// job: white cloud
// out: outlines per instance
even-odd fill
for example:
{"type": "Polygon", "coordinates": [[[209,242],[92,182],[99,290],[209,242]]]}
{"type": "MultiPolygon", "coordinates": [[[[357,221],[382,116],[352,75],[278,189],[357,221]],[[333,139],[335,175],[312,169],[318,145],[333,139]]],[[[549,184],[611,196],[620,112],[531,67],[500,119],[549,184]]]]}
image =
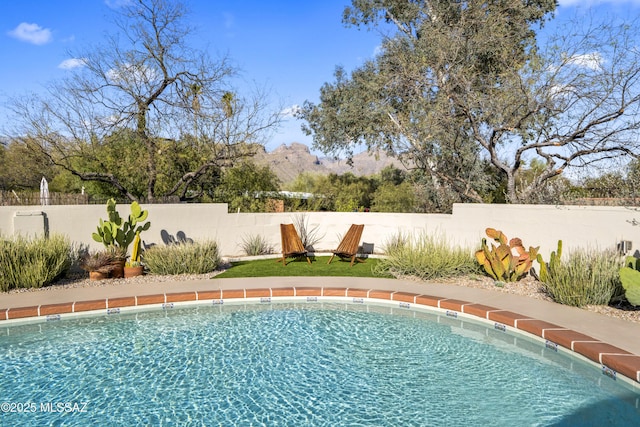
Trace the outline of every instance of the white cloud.
{"type": "Polygon", "coordinates": [[[601,55],[597,52],[594,53],[578,55],[575,55],[567,59],[569,63],[582,67],[587,68],[594,70],[600,69],[604,60],[601,55]]]}
{"type": "Polygon", "coordinates": [[[58,68],[68,70],[80,67],[85,66],[85,60],[82,58],[70,58],[72,59],[67,59],[62,62],[58,65],[58,68]]]}
{"type": "Polygon", "coordinates": [[[32,24],[22,22],[15,29],[8,32],[9,35],[19,40],[38,45],[42,45],[52,41],[52,33],[50,29],[40,27],[38,24],[32,23],[32,24]]]}
{"type": "Polygon", "coordinates": [[[296,104],[289,107],[284,108],[280,113],[285,118],[295,118],[295,116],[301,109],[302,108],[298,105],[296,104]]]}
{"type": "Polygon", "coordinates": [[[133,85],[146,85],[152,83],[158,79],[158,74],[152,69],[148,68],[143,65],[139,65],[126,63],[119,66],[120,67],[110,69],[107,73],[107,77],[111,82],[118,83],[123,83],[133,85]]]}

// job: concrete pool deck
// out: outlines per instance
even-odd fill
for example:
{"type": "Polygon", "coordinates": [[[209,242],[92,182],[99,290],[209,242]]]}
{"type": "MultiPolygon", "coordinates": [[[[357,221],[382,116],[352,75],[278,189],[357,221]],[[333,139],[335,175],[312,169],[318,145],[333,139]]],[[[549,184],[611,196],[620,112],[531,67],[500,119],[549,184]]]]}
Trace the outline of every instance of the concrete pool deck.
{"type": "Polygon", "coordinates": [[[0,295],[0,324],[10,325],[6,320],[36,318],[49,319],[53,316],[89,311],[106,312],[123,307],[193,301],[216,301],[249,298],[306,297],[346,297],[358,302],[370,299],[397,301],[402,307],[408,308],[412,305],[421,305],[446,311],[447,315],[456,316],[461,313],[491,321],[499,328],[512,328],[529,333],[546,340],[548,344],[561,346],[634,381],[637,386],[640,382],[640,324],[610,317],[578,308],[501,292],[451,285],[428,284],[392,279],[328,277],[271,277],[233,279],[215,278],[203,280],[172,281],[111,285],[106,280],[104,286],[43,290],[0,295]]]}

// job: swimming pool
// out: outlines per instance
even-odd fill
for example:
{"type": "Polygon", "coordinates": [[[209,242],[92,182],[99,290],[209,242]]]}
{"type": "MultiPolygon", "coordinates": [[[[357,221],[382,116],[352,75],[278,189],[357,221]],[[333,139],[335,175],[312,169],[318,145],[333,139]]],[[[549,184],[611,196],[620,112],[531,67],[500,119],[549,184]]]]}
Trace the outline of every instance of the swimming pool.
{"type": "Polygon", "coordinates": [[[541,343],[468,320],[384,305],[336,303],[272,303],[206,306],[135,312],[8,327],[0,329],[0,399],[3,403],[2,425],[310,425],[314,426],[479,425],[507,426],[522,425],[635,425],[640,419],[639,396],[590,366],[541,343]]]}

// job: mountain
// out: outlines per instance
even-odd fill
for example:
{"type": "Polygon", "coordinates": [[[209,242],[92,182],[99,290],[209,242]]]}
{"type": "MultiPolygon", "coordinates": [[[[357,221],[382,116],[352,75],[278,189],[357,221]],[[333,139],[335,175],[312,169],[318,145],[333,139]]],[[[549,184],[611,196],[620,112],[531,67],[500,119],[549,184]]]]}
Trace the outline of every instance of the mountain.
{"type": "Polygon", "coordinates": [[[364,152],[354,155],[352,166],[348,165],[346,160],[323,157],[319,157],[311,153],[308,146],[295,142],[290,145],[283,144],[269,153],[261,146],[254,158],[255,163],[259,165],[268,165],[283,183],[291,182],[299,175],[304,172],[327,175],[332,173],[339,174],[350,172],[357,176],[368,176],[376,174],[386,167],[392,165],[400,169],[405,169],[403,165],[396,159],[390,157],[383,153],[375,155],[364,152]]]}

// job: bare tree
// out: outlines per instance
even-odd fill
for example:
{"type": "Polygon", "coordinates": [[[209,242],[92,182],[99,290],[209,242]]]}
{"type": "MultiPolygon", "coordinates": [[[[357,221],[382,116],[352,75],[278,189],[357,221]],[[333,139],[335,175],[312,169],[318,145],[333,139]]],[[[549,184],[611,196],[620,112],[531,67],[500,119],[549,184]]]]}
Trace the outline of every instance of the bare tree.
{"type": "Polygon", "coordinates": [[[504,74],[499,91],[452,94],[451,99],[463,114],[475,139],[488,155],[492,164],[503,173],[507,181],[507,197],[510,202],[528,202],[552,178],[559,176],[569,168],[584,168],[620,157],[636,156],[640,151],[638,132],[640,128],[640,57],[637,44],[640,39],[636,24],[593,23],[588,21],[574,21],[549,40],[539,55],[532,56],[523,69],[504,74]],[[516,179],[527,161],[536,160],[543,166],[533,180],[519,187],[516,179]]]}
{"type": "Polygon", "coordinates": [[[42,97],[30,96],[13,99],[10,104],[20,124],[15,133],[38,145],[55,163],[83,180],[103,182],[115,188],[119,194],[132,200],[143,197],[152,202],[158,197],[175,195],[185,199],[197,182],[213,169],[222,167],[238,158],[253,154],[247,143],[260,143],[268,131],[280,122],[279,112],[270,111],[264,93],[258,93],[247,99],[229,86],[230,79],[238,74],[225,56],[212,61],[207,52],[191,49],[188,39],[194,32],[187,22],[187,11],[181,3],[170,0],[133,0],[118,10],[114,20],[119,31],[107,37],[104,45],[73,56],[83,65],[68,78],[52,84],[47,95],[42,97]],[[121,174],[113,172],[101,158],[108,137],[124,130],[132,134],[134,143],[142,147],[139,159],[119,159],[132,162],[133,168],[142,162],[145,174],[146,187],[143,194],[134,193],[121,174]],[[188,168],[170,182],[158,183],[166,174],[161,172],[168,141],[173,141],[174,149],[186,139],[194,141],[188,155],[191,159],[188,168]],[[233,94],[234,108],[229,110],[229,94],[233,94]]]}

